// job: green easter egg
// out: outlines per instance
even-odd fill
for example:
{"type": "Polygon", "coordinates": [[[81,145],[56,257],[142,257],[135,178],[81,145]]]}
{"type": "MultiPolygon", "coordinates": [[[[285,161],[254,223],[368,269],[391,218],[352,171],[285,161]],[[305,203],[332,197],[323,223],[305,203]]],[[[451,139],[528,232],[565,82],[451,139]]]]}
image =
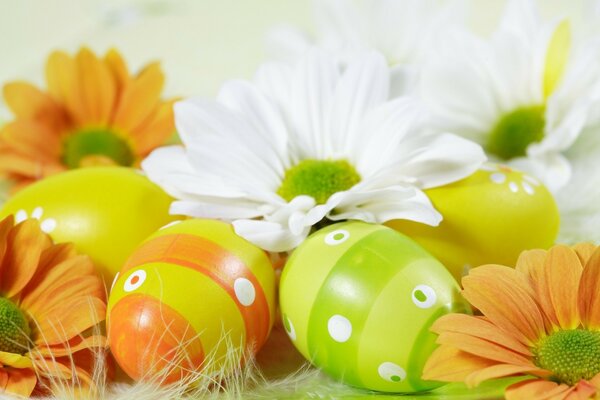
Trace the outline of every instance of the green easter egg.
{"type": "Polygon", "coordinates": [[[557,237],[559,226],[559,212],[552,195],[538,180],[526,174],[501,165],[488,164],[468,178],[446,186],[425,190],[436,209],[442,214],[444,219],[438,227],[434,227],[410,221],[396,220],[385,224],[412,238],[442,262],[458,281],[471,268],[486,264],[499,264],[509,266],[514,266],[519,255],[523,250],[538,248],[546,249],[553,245],[557,237]]]}
{"type": "Polygon", "coordinates": [[[52,176],[31,185],[17,193],[6,202],[0,212],[0,219],[13,214],[17,223],[30,217],[40,220],[41,228],[52,237],[55,242],[73,242],[79,252],[90,256],[109,286],[115,275],[120,269],[130,254],[140,242],[159,228],[179,218],[169,215],[168,211],[172,198],[136,170],[117,167],[93,167],[73,170],[52,176]]]}
{"type": "Polygon", "coordinates": [[[280,285],[280,304],[284,326],[291,340],[304,357],[330,375],[352,386],[386,392],[419,392],[442,386],[439,382],[423,381],[421,377],[424,364],[435,347],[436,336],[429,331],[433,322],[443,315],[452,312],[464,312],[468,309],[461,296],[456,282],[443,265],[410,239],[387,227],[353,221],[332,225],[315,233],[293,252],[282,273],[280,285]]]}

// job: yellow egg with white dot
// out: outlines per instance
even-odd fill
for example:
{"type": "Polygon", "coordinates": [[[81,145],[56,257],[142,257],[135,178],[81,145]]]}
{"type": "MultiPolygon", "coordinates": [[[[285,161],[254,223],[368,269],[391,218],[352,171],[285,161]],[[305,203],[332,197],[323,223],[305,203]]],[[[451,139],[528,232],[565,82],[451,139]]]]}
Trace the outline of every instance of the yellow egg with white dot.
{"type": "Polygon", "coordinates": [[[425,190],[434,206],[443,216],[443,220],[439,226],[433,227],[411,221],[397,220],[388,222],[387,225],[409,236],[438,258],[458,280],[471,268],[485,264],[514,265],[519,255],[523,250],[537,248],[547,249],[555,243],[559,227],[559,213],[554,198],[545,186],[534,177],[502,165],[486,164],[478,171],[466,179],[441,187],[425,190]]]}
{"type": "Polygon", "coordinates": [[[0,219],[13,214],[17,222],[30,218],[39,219],[42,230],[50,235],[55,242],[73,242],[79,252],[90,256],[109,285],[132,251],[147,237],[159,228],[180,218],[168,214],[172,198],[138,171],[129,168],[113,167],[95,167],[73,170],[52,176],[28,186],[9,199],[0,210],[0,219]]]}

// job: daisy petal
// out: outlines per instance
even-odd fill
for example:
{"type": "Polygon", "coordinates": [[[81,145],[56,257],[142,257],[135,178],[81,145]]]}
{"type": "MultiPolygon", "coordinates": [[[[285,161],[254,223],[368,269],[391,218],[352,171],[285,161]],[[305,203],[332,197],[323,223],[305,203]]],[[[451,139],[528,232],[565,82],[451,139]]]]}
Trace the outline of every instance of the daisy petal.
{"type": "Polygon", "coordinates": [[[366,113],[375,106],[383,103],[388,99],[390,86],[389,71],[384,58],[379,54],[374,52],[368,54],[349,64],[337,85],[332,100],[330,119],[331,147],[342,154],[348,154],[350,149],[356,149],[356,144],[363,132],[359,128],[366,113]]]}
{"type": "Polygon", "coordinates": [[[339,78],[338,68],[334,61],[317,51],[310,52],[303,62],[298,65],[292,85],[292,96],[290,108],[290,116],[292,124],[297,128],[297,139],[301,153],[300,157],[323,159],[331,156],[331,133],[328,127],[328,118],[327,111],[331,105],[335,87],[339,78]]]}
{"type": "Polygon", "coordinates": [[[232,223],[236,233],[240,236],[260,247],[268,251],[278,252],[297,247],[308,235],[310,229],[308,226],[300,235],[295,235],[285,226],[276,222],[253,220],[237,220],[232,223]]]}
{"type": "Polygon", "coordinates": [[[218,101],[233,110],[237,111],[245,116],[249,123],[253,125],[257,133],[265,137],[265,140],[272,142],[276,154],[280,155],[282,164],[285,168],[289,168],[287,153],[288,134],[287,129],[279,113],[257,88],[249,83],[241,81],[233,81],[225,84],[220,91],[218,97],[218,101]]]}
{"type": "Polygon", "coordinates": [[[507,333],[499,329],[485,317],[478,317],[462,314],[448,314],[438,319],[431,328],[431,331],[436,333],[451,332],[464,334],[489,341],[526,356],[532,356],[531,352],[528,347],[507,333]]]}
{"type": "Polygon", "coordinates": [[[4,85],[3,90],[5,100],[7,105],[17,118],[33,119],[43,121],[58,129],[62,128],[66,123],[66,117],[61,109],[51,96],[43,92],[34,86],[26,82],[12,82],[4,85]]]}
{"type": "Polygon", "coordinates": [[[49,57],[46,68],[46,77],[49,93],[57,100],[63,103],[69,111],[71,115],[77,123],[85,123],[85,112],[81,94],[81,87],[78,79],[77,68],[75,60],[65,53],[60,51],[55,51],[49,57]]]}
{"type": "Polygon", "coordinates": [[[18,294],[27,284],[35,274],[42,252],[51,245],[50,239],[47,235],[40,231],[39,224],[36,220],[28,219],[15,227],[10,233],[7,240],[9,244],[6,254],[2,263],[2,267],[0,277],[0,291],[4,297],[10,298],[18,294]]]}
{"type": "Polygon", "coordinates": [[[326,202],[333,210],[326,216],[333,221],[351,219],[360,220],[371,223],[382,223],[390,220],[403,219],[415,221],[435,226],[441,222],[442,217],[435,209],[426,195],[421,191],[411,187],[390,186],[384,189],[368,190],[352,190],[335,194],[326,202]]]}
{"type": "Polygon", "coordinates": [[[511,376],[518,374],[532,374],[538,368],[526,366],[520,366],[509,364],[497,364],[471,373],[465,380],[466,385],[469,387],[475,387],[487,380],[501,378],[511,376]]]}
{"type": "Polygon", "coordinates": [[[164,83],[164,76],[159,64],[155,63],[149,65],[134,79],[125,83],[113,120],[114,125],[126,132],[130,132],[144,122],[159,102],[164,83]]]}
{"type": "Polygon", "coordinates": [[[579,325],[578,300],[578,290],[583,268],[576,253],[567,246],[558,245],[551,248],[548,252],[544,265],[544,275],[541,280],[545,281],[548,288],[549,300],[550,304],[543,304],[544,310],[548,315],[555,314],[557,322],[562,329],[574,329],[579,325]]]}
{"type": "Polygon", "coordinates": [[[439,336],[437,340],[438,344],[451,346],[466,352],[486,359],[495,361],[497,363],[504,363],[512,365],[525,367],[528,369],[537,369],[528,357],[524,356],[492,342],[468,334],[443,331],[439,336]]]}
{"type": "Polygon", "coordinates": [[[35,373],[32,369],[12,369],[7,372],[8,374],[8,379],[4,388],[4,391],[21,396],[30,397],[37,383],[37,377],[35,373]]]}
{"type": "Polygon", "coordinates": [[[558,400],[567,398],[566,397],[572,389],[568,385],[555,383],[551,381],[538,379],[532,379],[516,383],[508,387],[505,392],[505,396],[507,400],[523,400],[546,399],[558,400]]]}
{"type": "Polygon", "coordinates": [[[514,332],[514,336],[520,341],[528,346],[536,341],[544,331],[545,326],[543,317],[534,299],[534,293],[523,275],[511,268],[497,265],[487,265],[470,270],[469,275],[462,279],[464,297],[475,307],[488,317],[491,322],[506,332],[514,332]],[[503,287],[511,287],[511,291],[505,291],[503,287]]]}
{"type": "Polygon", "coordinates": [[[593,254],[586,263],[582,273],[577,296],[580,315],[583,325],[589,329],[595,330],[600,329],[600,296],[597,295],[600,291],[600,248],[596,248],[593,254]]]}
{"type": "Polygon", "coordinates": [[[448,133],[432,137],[422,136],[404,143],[406,153],[398,163],[394,171],[403,176],[412,176],[417,178],[422,189],[430,188],[447,184],[467,177],[475,172],[487,159],[481,147],[470,141],[454,135],[448,133]]]}
{"type": "Polygon", "coordinates": [[[113,112],[113,108],[117,94],[116,89],[116,84],[112,77],[109,69],[93,52],[86,48],[82,48],[77,55],[76,59],[77,67],[79,71],[82,98],[86,112],[85,118],[87,123],[92,124],[107,124],[113,112]]]}
{"type": "Polygon", "coordinates": [[[470,354],[462,351],[452,346],[442,345],[435,350],[429,358],[423,369],[422,378],[426,380],[434,380],[448,382],[462,382],[472,373],[491,366],[499,364],[497,362],[470,354]]]}
{"type": "Polygon", "coordinates": [[[597,250],[597,246],[590,242],[586,242],[582,243],[579,243],[571,247],[576,253],[582,265],[585,267],[586,263],[589,261],[593,254],[597,250]]]}

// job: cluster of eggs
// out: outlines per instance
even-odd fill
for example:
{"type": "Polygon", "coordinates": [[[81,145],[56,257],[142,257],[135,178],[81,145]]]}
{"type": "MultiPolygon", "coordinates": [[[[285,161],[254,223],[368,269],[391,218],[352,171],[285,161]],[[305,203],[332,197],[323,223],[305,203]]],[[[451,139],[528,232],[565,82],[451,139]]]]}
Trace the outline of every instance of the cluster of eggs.
{"type": "MultiPolygon", "coordinates": [[[[306,359],[332,376],[353,386],[386,392],[417,392],[434,388],[441,383],[422,381],[421,370],[435,346],[435,337],[428,329],[437,318],[449,312],[469,312],[457,282],[469,267],[487,263],[513,265],[522,249],[546,248],[553,244],[558,228],[558,211],[551,195],[536,179],[504,167],[488,165],[467,179],[426,192],[444,219],[438,228],[406,221],[390,221],[387,226],[347,221],[317,231],[292,253],[282,272],[279,294],[282,322],[292,343],[306,359]]],[[[29,217],[39,219],[41,227],[57,242],[71,242],[94,260],[111,289],[107,317],[109,344],[120,367],[133,379],[152,379],[159,375],[162,382],[171,383],[203,368],[220,368],[229,361],[231,346],[239,349],[238,362],[247,354],[254,354],[265,342],[273,324],[276,305],[275,271],[267,253],[236,235],[230,224],[211,220],[181,220],[167,212],[172,199],[140,173],[126,168],[107,167],[75,170],[52,177],[28,187],[11,198],[0,211],[0,218],[13,214],[18,222],[29,217]]]]}

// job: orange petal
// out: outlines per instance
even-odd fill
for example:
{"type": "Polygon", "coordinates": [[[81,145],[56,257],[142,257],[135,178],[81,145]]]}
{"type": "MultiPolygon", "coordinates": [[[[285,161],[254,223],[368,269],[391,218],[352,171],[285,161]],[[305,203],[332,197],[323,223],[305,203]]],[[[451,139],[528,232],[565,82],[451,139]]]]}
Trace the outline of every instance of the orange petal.
{"type": "Polygon", "coordinates": [[[488,265],[472,269],[468,275],[462,279],[464,296],[472,305],[478,309],[495,325],[528,346],[537,340],[545,330],[544,319],[534,299],[534,294],[524,275],[512,268],[495,265],[488,265]]]}
{"type": "Polygon", "coordinates": [[[18,294],[27,284],[35,273],[37,269],[40,258],[42,252],[51,245],[50,237],[41,231],[38,221],[29,218],[12,229],[8,236],[8,246],[6,254],[2,264],[2,268],[0,276],[0,292],[6,297],[10,298],[18,294]]]}
{"type": "Polygon", "coordinates": [[[506,400],[533,400],[564,399],[572,389],[568,385],[560,384],[550,381],[539,379],[532,379],[519,382],[508,387],[505,392],[505,396],[506,400]]]}
{"type": "Polygon", "coordinates": [[[597,389],[594,385],[589,382],[582,380],[575,385],[573,391],[568,394],[566,398],[568,400],[587,400],[593,398],[596,393],[597,393],[597,389]]]}
{"type": "Polygon", "coordinates": [[[579,243],[571,247],[576,253],[580,260],[582,266],[584,266],[591,257],[594,251],[599,247],[590,242],[586,242],[582,243],[579,243]]]}
{"type": "Polygon", "coordinates": [[[75,336],[96,325],[100,322],[104,320],[106,312],[106,304],[100,299],[92,297],[86,298],[78,298],[70,301],[66,300],[64,304],[54,308],[36,320],[37,323],[32,331],[32,335],[36,336],[34,342],[49,345],[62,343],[70,340],[75,336]]]}
{"type": "Polygon", "coordinates": [[[438,344],[451,346],[468,353],[484,358],[495,361],[497,363],[510,364],[520,366],[524,366],[531,369],[535,368],[530,358],[526,357],[497,344],[467,334],[450,332],[442,332],[437,339],[438,344]]]}
{"type": "Polygon", "coordinates": [[[600,293],[600,248],[597,248],[584,267],[579,286],[578,293],[578,305],[582,323],[586,328],[594,330],[600,329],[600,296],[597,294],[600,293]]]}
{"type": "Polygon", "coordinates": [[[8,243],[7,240],[10,231],[14,225],[14,217],[11,215],[2,220],[0,223],[0,266],[2,266],[3,262],[6,252],[8,243]]]}
{"type": "Polygon", "coordinates": [[[481,383],[488,380],[493,379],[512,376],[516,375],[531,374],[538,371],[543,371],[536,368],[530,368],[523,366],[517,366],[509,364],[500,364],[481,369],[470,374],[465,380],[466,385],[469,387],[476,387],[481,383]]]}
{"type": "Polygon", "coordinates": [[[37,378],[35,372],[31,369],[7,369],[8,377],[5,388],[4,389],[6,392],[26,397],[29,397],[33,391],[37,383],[37,378]]]}
{"type": "Polygon", "coordinates": [[[104,57],[104,61],[111,72],[117,89],[117,93],[120,93],[124,87],[130,79],[127,67],[125,62],[116,49],[110,49],[104,57]]]}
{"type": "Polygon", "coordinates": [[[114,110],[117,96],[115,81],[108,66],[96,57],[94,53],[86,48],[82,48],[77,55],[76,60],[80,78],[81,92],[85,113],[85,122],[88,124],[98,124],[103,125],[108,123],[114,110]]]}
{"type": "Polygon", "coordinates": [[[516,270],[524,274],[533,288],[537,291],[537,284],[541,278],[543,271],[543,266],[547,251],[539,249],[535,249],[533,250],[528,250],[524,251],[520,254],[516,264],[516,270]]]}
{"type": "MultiPolygon", "coordinates": [[[[40,263],[40,270],[23,291],[21,299],[21,307],[27,310],[34,315],[42,312],[42,310],[47,309],[62,301],[66,294],[62,293],[66,291],[74,296],[87,296],[103,288],[100,280],[96,275],[94,267],[88,256],[72,256],[55,264],[51,263],[45,264],[44,255],[43,253],[40,263]]],[[[72,251],[72,249],[63,249],[66,251],[72,251]]]]}
{"type": "Polygon", "coordinates": [[[46,68],[46,77],[48,90],[57,101],[65,105],[73,122],[80,124],[85,122],[85,113],[84,104],[82,100],[81,89],[77,66],[75,60],[65,53],[60,51],[55,51],[49,57],[46,68]]]}
{"type": "Polygon", "coordinates": [[[33,366],[32,360],[29,358],[20,354],[12,353],[8,352],[0,351],[0,364],[3,366],[10,367],[18,369],[28,368],[32,368],[33,366]]]}
{"type": "Polygon", "coordinates": [[[108,343],[107,338],[101,335],[96,335],[87,337],[76,336],[66,343],[62,343],[54,346],[38,345],[34,351],[37,356],[41,356],[45,358],[50,358],[67,357],[77,352],[92,348],[106,348],[108,343]]]}
{"type": "Polygon", "coordinates": [[[61,152],[61,143],[59,139],[59,133],[53,130],[49,126],[33,120],[27,120],[21,119],[12,122],[4,126],[0,134],[0,138],[9,148],[42,162],[58,162],[61,152]]]}
{"type": "Polygon", "coordinates": [[[156,148],[162,146],[172,136],[175,131],[173,110],[173,106],[175,99],[159,104],[149,117],[149,121],[141,125],[132,132],[132,140],[134,144],[134,148],[137,155],[141,158],[143,158],[156,148]]]}
{"type": "Polygon", "coordinates": [[[486,317],[477,317],[464,314],[448,314],[438,319],[433,325],[431,330],[436,333],[451,332],[463,334],[486,340],[504,347],[528,357],[532,356],[530,349],[508,333],[501,330],[490,322],[486,317]]]}
{"type": "Polygon", "coordinates": [[[452,346],[446,346],[442,345],[435,350],[429,358],[423,370],[422,379],[429,380],[434,380],[446,382],[461,382],[465,380],[467,376],[474,372],[497,364],[496,362],[475,356],[471,354],[463,352],[452,346]]]}
{"type": "Polygon", "coordinates": [[[57,104],[51,96],[32,85],[26,82],[17,81],[6,84],[3,89],[5,101],[8,106],[18,119],[29,119],[36,120],[49,125],[56,130],[61,130],[65,128],[67,124],[67,117],[64,110],[57,104]]]}
{"type": "Polygon", "coordinates": [[[164,82],[164,76],[158,63],[154,63],[145,68],[136,78],[126,84],[119,100],[119,104],[113,121],[115,126],[123,131],[128,135],[148,117],[158,104],[164,82]]]}
{"type": "Polygon", "coordinates": [[[544,275],[541,281],[548,289],[549,299],[540,299],[545,312],[549,315],[555,314],[559,326],[564,329],[573,329],[578,327],[580,322],[578,310],[578,290],[583,268],[576,253],[569,247],[562,245],[558,245],[551,248],[548,252],[544,265],[544,275]]]}
{"type": "MultiPolygon", "coordinates": [[[[96,276],[82,276],[74,275],[68,279],[64,279],[60,284],[55,284],[45,291],[37,291],[38,295],[35,297],[27,297],[28,303],[22,303],[21,306],[35,318],[39,321],[47,317],[55,311],[61,309],[61,306],[67,302],[77,300],[78,298],[93,297],[103,300],[105,296],[102,284],[96,276]]],[[[50,316],[55,319],[60,318],[60,316],[50,316]]]]}

